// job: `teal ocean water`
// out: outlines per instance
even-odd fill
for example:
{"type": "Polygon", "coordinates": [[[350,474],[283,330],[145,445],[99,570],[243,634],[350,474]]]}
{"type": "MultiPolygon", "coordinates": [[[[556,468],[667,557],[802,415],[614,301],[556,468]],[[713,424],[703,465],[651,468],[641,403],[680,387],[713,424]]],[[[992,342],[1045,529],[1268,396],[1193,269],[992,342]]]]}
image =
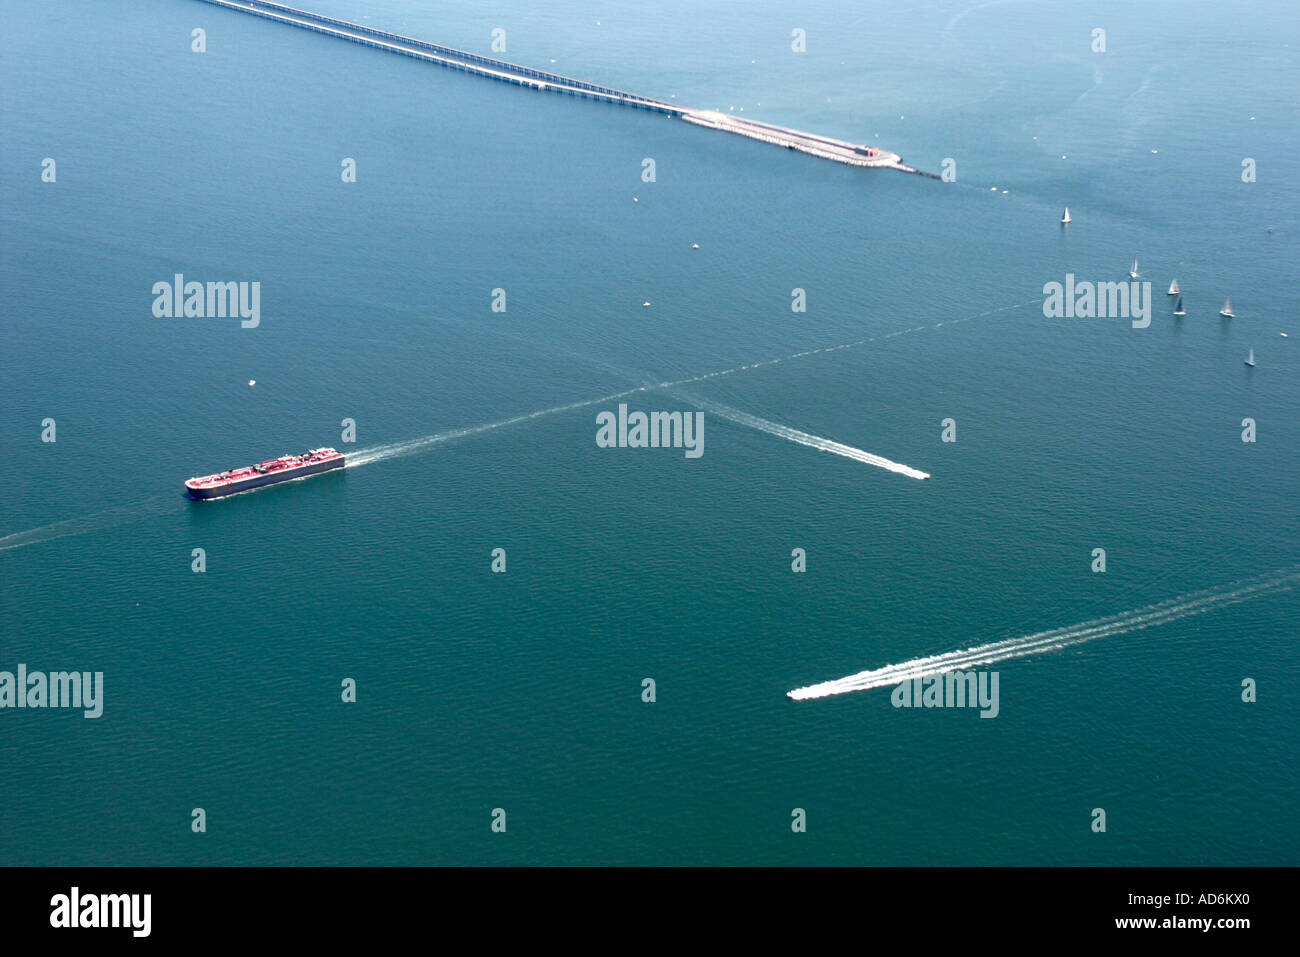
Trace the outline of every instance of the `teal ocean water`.
{"type": "Polygon", "coordinates": [[[485,53],[500,26],[509,59],[633,91],[879,145],[936,174],[952,159],[957,182],[854,169],[635,111],[523,91],[185,0],[45,4],[15,0],[0,15],[0,669],[103,671],[104,714],[0,709],[0,862],[11,864],[551,863],[816,864],[1300,864],[1296,641],[1300,591],[1279,587],[1251,600],[1000,663],[1000,711],[893,708],[888,687],[798,702],[786,691],[884,665],[1085,622],[1244,579],[1279,581],[1300,567],[1297,24],[1291,4],[1129,3],[709,4],[496,4],[489,13],[448,3],[319,0],[319,11],[485,53]],[[596,447],[595,414],[616,400],[478,428],[631,388],[787,359],[623,400],[649,411],[716,403],[926,470],[924,483],[705,413],[704,454],[596,447]],[[320,445],[370,451],[367,465],[215,503],[182,500],[184,478],[320,445]],[[1043,317],[1045,282],[1123,280],[1134,257],[1155,290],[1152,323],[1043,317]],[[153,316],[154,282],[186,279],[261,282],[261,323],[153,316]],[[1189,315],[1175,321],[1164,288],[1177,276],[1189,315]],[[399,454],[397,443],[476,428],[399,454]],[[507,573],[490,572],[492,549],[506,549],[507,573]],[[356,679],[357,702],[340,702],[342,679],[356,679]]]}

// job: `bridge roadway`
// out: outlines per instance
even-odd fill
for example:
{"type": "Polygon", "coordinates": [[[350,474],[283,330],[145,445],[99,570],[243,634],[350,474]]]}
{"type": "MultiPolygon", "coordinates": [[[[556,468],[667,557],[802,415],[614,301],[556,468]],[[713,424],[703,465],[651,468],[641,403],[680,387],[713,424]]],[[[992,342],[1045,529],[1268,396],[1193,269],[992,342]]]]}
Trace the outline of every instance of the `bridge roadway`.
{"type": "Polygon", "coordinates": [[[861,145],[714,111],[695,109],[449,47],[310,12],[268,0],[202,0],[207,3],[418,59],[448,68],[531,89],[628,106],[680,119],[703,127],[723,131],[853,166],[893,168],[914,173],[920,172],[903,164],[899,155],[879,149],[875,155],[866,155],[861,145]]]}

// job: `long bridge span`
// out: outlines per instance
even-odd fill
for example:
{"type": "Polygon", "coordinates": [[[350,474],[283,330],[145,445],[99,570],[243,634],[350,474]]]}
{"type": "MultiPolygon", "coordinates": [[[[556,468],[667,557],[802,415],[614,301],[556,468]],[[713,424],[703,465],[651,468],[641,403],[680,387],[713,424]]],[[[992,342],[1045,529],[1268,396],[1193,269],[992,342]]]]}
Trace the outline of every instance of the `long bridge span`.
{"type": "Polygon", "coordinates": [[[742,136],[852,166],[890,168],[926,176],[934,176],[905,165],[897,154],[876,148],[709,110],[696,109],[422,40],[266,0],[202,0],[210,4],[428,62],[447,68],[531,89],[636,108],[676,118],[701,126],[742,136]]]}

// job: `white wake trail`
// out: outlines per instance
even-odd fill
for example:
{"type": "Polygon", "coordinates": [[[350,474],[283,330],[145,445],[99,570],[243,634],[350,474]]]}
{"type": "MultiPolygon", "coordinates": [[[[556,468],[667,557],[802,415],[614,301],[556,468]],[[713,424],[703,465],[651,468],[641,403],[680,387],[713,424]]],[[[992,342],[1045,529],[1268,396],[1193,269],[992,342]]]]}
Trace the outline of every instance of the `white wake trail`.
{"type": "MultiPolygon", "coordinates": [[[[356,467],[417,452],[439,444],[553,414],[620,399],[647,391],[665,390],[777,365],[801,358],[851,349],[915,332],[958,324],[1017,309],[1043,301],[1035,299],[968,316],[876,335],[849,342],[805,350],[774,358],[744,364],[679,379],[647,384],[600,397],[578,401],[476,426],[453,429],[413,439],[394,442],[355,451],[346,455],[348,467],[356,467]]],[[[63,537],[85,534],[133,520],[135,516],[106,518],[101,512],[0,536],[0,552],[63,537]]],[[[919,479],[928,475],[852,447],[728,409],[719,415],[746,417],[752,421],[733,420],[788,439],[885,468],[901,469],[919,479]]],[[[140,513],[148,514],[152,506],[140,513]]]]}
{"type": "Polygon", "coordinates": [[[1042,297],[1015,304],[996,308],[977,314],[883,333],[848,342],[805,350],[771,359],[758,361],[672,381],[657,383],[657,388],[664,389],[701,382],[738,373],[777,365],[801,358],[857,348],[874,342],[883,341],[902,335],[968,322],[1042,302],[1042,297]]]}
{"type": "Polygon", "coordinates": [[[116,527],[147,518],[179,511],[183,504],[178,495],[175,500],[138,504],[131,504],[108,507],[95,512],[22,531],[0,536],[0,551],[6,551],[70,536],[83,535],[116,527]]]}
{"type": "Polygon", "coordinates": [[[1285,573],[1203,590],[1130,611],[1060,628],[955,651],[910,660],[793,690],[787,693],[791,699],[802,700],[901,684],[905,681],[993,664],[1042,652],[1057,650],[1114,635],[1135,632],[1291,588],[1300,580],[1300,569],[1285,573]]]}
{"type": "Polygon", "coordinates": [[[411,454],[435,445],[551,415],[619,399],[650,388],[643,386],[600,397],[572,402],[476,426],[453,429],[414,439],[394,442],[346,454],[346,465],[350,468],[411,454]]]}
{"type": "MultiPolygon", "coordinates": [[[[415,439],[395,442],[347,454],[347,466],[354,467],[413,453],[435,445],[549,415],[624,398],[647,391],[668,390],[752,370],[778,365],[800,358],[846,350],[912,333],[970,321],[1013,310],[1042,301],[1035,299],[968,316],[876,335],[849,342],[811,349],[679,379],[646,384],[601,397],[577,401],[482,425],[450,430],[415,439]]],[[[751,421],[732,420],[776,435],[872,464],[909,474],[915,478],[927,478],[927,474],[854,448],[750,416],[751,421]]],[[[721,406],[715,413],[726,417],[747,415],[721,406]]]]}
{"type": "Polygon", "coordinates": [[[913,478],[922,480],[929,478],[930,474],[861,449],[795,429],[718,403],[693,397],[687,397],[702,409],[739,424],[816,449],[829,452],[913,478]]]}

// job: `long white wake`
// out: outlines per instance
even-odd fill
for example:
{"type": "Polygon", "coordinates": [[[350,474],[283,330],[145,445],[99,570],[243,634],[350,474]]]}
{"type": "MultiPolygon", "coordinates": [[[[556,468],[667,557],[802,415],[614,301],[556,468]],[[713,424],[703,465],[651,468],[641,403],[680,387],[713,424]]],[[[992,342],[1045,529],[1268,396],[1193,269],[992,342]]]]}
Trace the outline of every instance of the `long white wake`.
{"type": "MultiPolygon", "coordinates": [[[[674,380],[646,384],[596,398],[580,400],[477,426],[453,429],[414,439],[395,442],[347,454],[349,468],[413,453],[451,440],[474,435],[541,417],[620,399],[644,392],[673,389],[739,373],[781,364],[797,359],[851,349],[903,335],[975,320],[1041,302],[1041,298],[993,309],[977,314],[884,333],[848,342],[801,351],[770,359],[757,361],[674,380]]],[[[754,421],[731,420],[786,438],[849,457],[868,456],[857,460],[887,468],[900,465],[865,452],[754,417],[748,417],[754,421]],[[836,448],[825,447],[815,443],[828,443],[836,448]]],[[[717,406],[715,413],[727,417],[746,415],[723,406],[717,406]]],[[[906,466],[901,467],[918,479],[929,476],[906,466]]]]}
{"type": "MultiPolygon", "coordinates": [[[[778,365],[801,358],[857,348],[872,343],[920,331],[954,325],[1021,308],[1042,301],[1036,299],[972,315],[894,331],[843,343],[801,351],[770,359],[752,362],[679,379],[647,384],[604,396],[564,404],[476,426],[453,429],[413,439],[395,442],[347,453],[348,467],[355,467],[421,451],[432,446],[545,416],[620,399],[647,391],[668,390],[752,370],[778,365]]],[[[141,512],[107,519],[99,512],[32,529],[0,536],[0,552],[67,536],[79,535],[127,522],[151,513],[154,506],[146,506],[141,512]]],[[[850,457],[871,455],[860,450],[791,429],[787,435],[769,430],[787,428],[752,416],[757,424],[745,423],[777,435],[850,457]],[[814,443],[829,443],[833,448],[814,443]]],[[[873,455],[882,463],[890,461],[873,455]]],[[[880,467],[898,466],[898,462],[880,467]]],[[[925,473],[918,473],[916,477],[925,477],[925,473]]]]}
{"type": "Polygon", "coordinates": [[[179,511],[183,504],[178,495],[174,500],[141,504],[130,504],[105,508],[91,513],[22,531],[0,536],[0,552],[70,536],[81,535],[116,527],[148,517],[179,511]]]}
{"type": "Polygon", "coordinates": [[[546,416],[597,404],[616,400],[650,387],[640,387],[600,397],[572,402],[476,426],[453,429],[414,439],[395,442],[360,450],[346,454],[346,465],[350,468],[411,454],[435,445],[501,428],[546,416]]]}
{"type": "Polygon", "coordinates": [[[913,478],[922,480],[929,478],[930,474],[872,453],[833,440],[808,433],[711,401],[691,396],[690,400],[704,410],[739,424],[816,449],[829,452],[913,478]]]}
{"type": "Polygon", "coordinates": [[[1142,630],[1291,588],[1300,582],[1300,569],[1203,590],[1134,610],[1065,627],[969,648],[916,659],[793,690],[787,693],[791,699],[801,700],[896,685],[914,679],[1001,662],[1041,652],[1054,651],[1100,638],[1142,630]]]}
{"type": "Polygon", "coordinates": [[[868,344],[922,331],[955,325],[1032,305],[1044,301],[1040,298],[996,308],[977,314],[945,320],[928,325],[922,325],[880,334],[844,343],[810,349],[770,359],[749,363],[673,381],[663,382],[645,388],[669,389],[677,386],[688,385],[751,370],[778,365],[797,359],[858,348],[868,344]]]}

